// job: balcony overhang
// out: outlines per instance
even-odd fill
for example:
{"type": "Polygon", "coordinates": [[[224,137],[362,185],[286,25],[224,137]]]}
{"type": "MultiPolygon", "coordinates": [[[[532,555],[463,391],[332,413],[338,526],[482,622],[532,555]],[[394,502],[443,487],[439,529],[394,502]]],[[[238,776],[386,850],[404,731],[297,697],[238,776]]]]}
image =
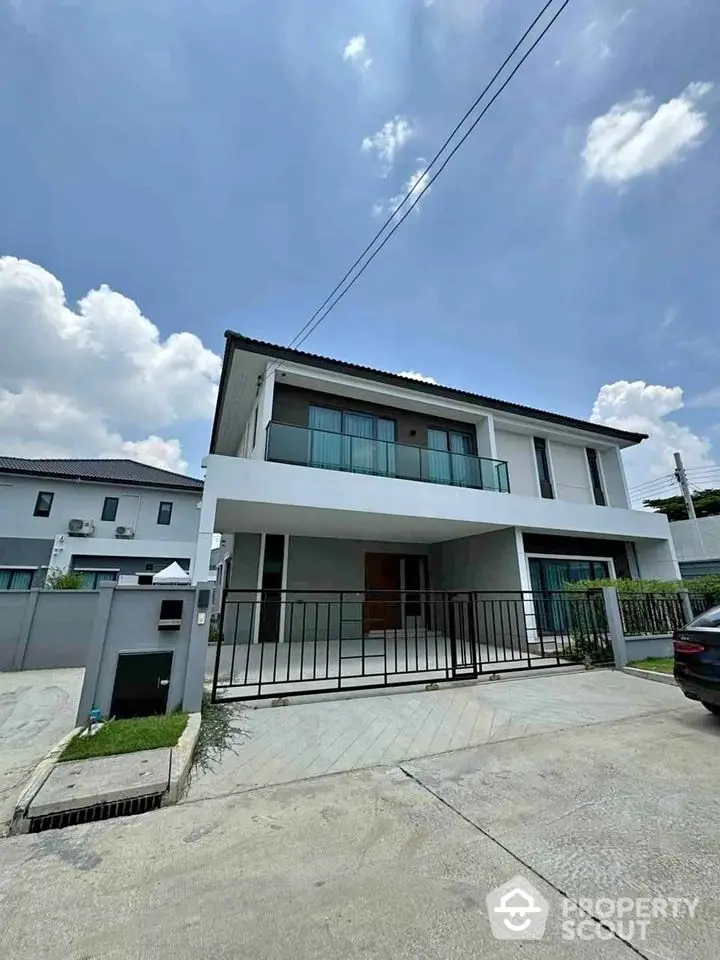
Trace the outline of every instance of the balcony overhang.
{"type": "Polygon", "coordinates": [[[215,531],[223,533],[246,532],[275,532],[309,536],[399,540],[410,542],[434,542],[465,537],[507,527],[557,534],[627,540],[668,540],[670,535],[667,517],[659,514],[528,497],[393,478],[364,475],[241,458],[209,456],[204,500],[215,503],[215,531]]]}

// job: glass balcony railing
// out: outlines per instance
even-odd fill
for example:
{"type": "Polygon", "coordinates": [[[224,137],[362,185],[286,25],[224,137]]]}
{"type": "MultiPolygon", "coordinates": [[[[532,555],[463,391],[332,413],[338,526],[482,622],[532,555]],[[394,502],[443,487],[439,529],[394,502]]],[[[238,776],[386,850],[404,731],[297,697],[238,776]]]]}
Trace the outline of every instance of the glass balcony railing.
{"type": "Polygon", "coordinates": [[[412,480],[510,493],[507,462],[470,455],[336,433],[275,422],[268,425],[266,460],[332,470],[412,480]]]}

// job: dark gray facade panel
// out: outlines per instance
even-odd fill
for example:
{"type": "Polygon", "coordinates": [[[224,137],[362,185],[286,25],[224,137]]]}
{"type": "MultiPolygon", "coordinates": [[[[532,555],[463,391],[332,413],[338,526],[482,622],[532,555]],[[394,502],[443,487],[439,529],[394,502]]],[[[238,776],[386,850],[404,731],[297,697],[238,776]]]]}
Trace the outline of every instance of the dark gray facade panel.
{"type": "Polygon", "coordinates": [[[436,428],[466,433],[471,437],[472,451],[476,452],[475,425],[471,422],[462,422],[377,404],[317,391],[276,383],[273,402],[273,420],[295,426],[309,427],[309,406],[314,405],[360,413],[365,413],[396,421],[396,442],[426,448],[428,429],[436,428]]]}
{"type": "Polygon", "coordinates": [[[48,566],[54,542],[53,538],[48,540],[33,538],[12,538],[0,537],[0,566],[35,567],[48,566]]]}
{"type": "Polygon", "coordinates": [[[123,575],[131,575],[148,572],[156,573],[170,565],[171,563],[176,562],[187,572],[190,566],[190,558],[146,557],[127,557],[83,555],[74,555],[72,559],[72,568],[76,570],[91,570],[103,569],[118,570],[123,575]],[[146,566],[149,562],[153,564],[153,571],[146,571],[146,566]]]}
{"type": "Polygon", "coordinates": [[[523,533],[523,539],[525,552],[531,554],[545,554],[570,557],[597,556],[607,556],[613,559],[617,577],[623,579],[632,579],[631,571],[626,543],[619,540],[606,540],[595,538],[543,534],[523,533]]]}

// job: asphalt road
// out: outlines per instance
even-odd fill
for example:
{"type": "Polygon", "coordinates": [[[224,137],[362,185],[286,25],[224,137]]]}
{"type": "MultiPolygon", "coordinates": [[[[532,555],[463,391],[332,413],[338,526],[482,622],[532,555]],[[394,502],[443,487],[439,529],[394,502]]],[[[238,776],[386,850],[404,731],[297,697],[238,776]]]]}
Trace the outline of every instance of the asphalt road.
{"type": "Polygon", "coordinates": [[[682,705],[667,712],[487,744],[426,759],[189,802],[145,816],[0,841],[0,940],[4,960],[113,960],[117,958],[292,958],[303,960],[438,958],[609,958],[613,960],[715,960],[720,950],[720,817],[718,763],[720,725],[699,707],[682,705]],[[576,902],[618,898],[699,898],[693,915],[657,916],[627,944],[590,917],[581,939],[563,939],[563,916],[576,902]],[[544,938],[527,945],[494,939],[485,907],[486,893],[517,875],[529,880],[551,906],[544,938]]]}

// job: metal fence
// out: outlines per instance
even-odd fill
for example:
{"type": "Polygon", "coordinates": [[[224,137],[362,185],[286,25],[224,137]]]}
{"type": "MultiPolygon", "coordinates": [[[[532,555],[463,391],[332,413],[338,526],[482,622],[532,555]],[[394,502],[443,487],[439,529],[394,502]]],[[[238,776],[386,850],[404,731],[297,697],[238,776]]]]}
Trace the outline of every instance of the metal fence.
{"type": "Polygon", "coordinates": [[[670,634],[681,627],[688,619],[680,597],[677,593],[669,594],[648,593],[626,594],[619,593],[618,597],[624,635],[629,636],[662,635],[670,634]]]}
{"type": "Polygon", "coordinates": [[[613,660],[601,591],[564,593],[426,591],[410,593],[383,591],[285,591],[225,590],[213,674],[213,697],[221,700],[246,699],[435,682],[474,677],[487,673],[609,663],[613,660]]]}

